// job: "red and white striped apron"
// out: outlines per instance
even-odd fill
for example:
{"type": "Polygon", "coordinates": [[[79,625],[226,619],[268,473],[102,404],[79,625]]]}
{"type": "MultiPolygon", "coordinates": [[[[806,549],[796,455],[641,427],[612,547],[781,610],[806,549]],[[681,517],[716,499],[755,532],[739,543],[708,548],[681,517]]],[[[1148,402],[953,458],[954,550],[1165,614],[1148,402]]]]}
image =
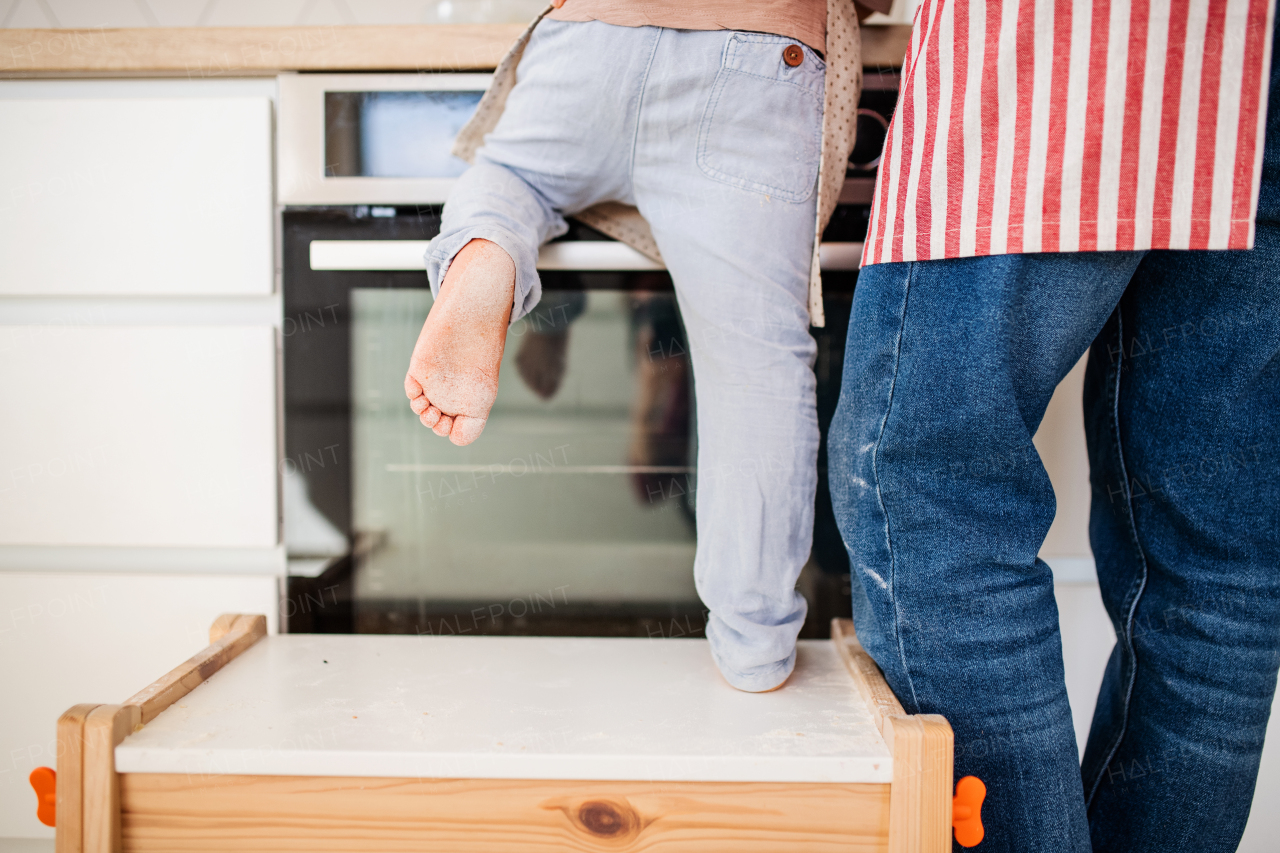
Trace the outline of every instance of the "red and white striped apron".
{"type": "Polygon", "coordinates": [[[922,0],[904,67],[898,106],[885,142],[862,264],[1030,252],[1252,248],[1263,149],[1274,0],[922,0]]]}

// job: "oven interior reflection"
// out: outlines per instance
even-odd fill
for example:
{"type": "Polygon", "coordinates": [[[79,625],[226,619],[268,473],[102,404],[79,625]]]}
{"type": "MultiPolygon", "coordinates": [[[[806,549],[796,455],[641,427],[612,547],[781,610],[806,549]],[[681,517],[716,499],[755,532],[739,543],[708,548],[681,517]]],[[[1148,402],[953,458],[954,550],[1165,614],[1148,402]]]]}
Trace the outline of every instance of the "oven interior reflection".
{"type": "Polygon", "coordinates": [[[458,448],[424,428],[408,407],[401,384],[410,353],[432,301],[429,289],[352,289],[352,420],[354,453],[353,514],[356,559],[353,594],[356,609],[388,600],[475,603],[553,595],[560,603],[697,603],[693,582],[696,436],[688,350],[672,292],[629,290],[547,291],[535,314],[511,326],[502,363],[499,393],[483,436],[469,447],[458,448]]]}

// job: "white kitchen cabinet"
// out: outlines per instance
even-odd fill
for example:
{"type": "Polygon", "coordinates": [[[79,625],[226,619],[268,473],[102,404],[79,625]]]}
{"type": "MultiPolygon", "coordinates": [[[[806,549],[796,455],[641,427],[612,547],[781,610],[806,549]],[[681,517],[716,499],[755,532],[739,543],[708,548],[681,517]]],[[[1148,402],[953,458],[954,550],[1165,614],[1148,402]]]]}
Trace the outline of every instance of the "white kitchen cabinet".
{"type": "Polygon", "coordinates": [[[271,99],[264,97],[63,97],[66,87],[82,84],[45,81],[0,84],[0,235],[0,295],[47,296],[109,296],[266,295],[274,289],[271,99]],[[32,97],[33,85],[48,87],[49,97],[32,97]]]}
{"type": "Polygon", "coordinates": [[[278,542],[276,387],[276,331],[269,326],[41,326],[0,326],[0,384],[5,400],[0,407],[0,546],[30,545],[195,548],[274,548],[278,542]]]}
{"type": "Polygon", "coordinates": [[[208,625],[222,612],[264,613],[271,631],[276,631],[278,578],[266,576],[181,576],[92,573],[30,573],[0,572],[0,741],[0,851],[5,837],[52,837],[54,831],[37,823],[34,797],[26,777],[35,766],[56,766],[56,719],[74,703],[119,703],[206,646],[208,625]]]}

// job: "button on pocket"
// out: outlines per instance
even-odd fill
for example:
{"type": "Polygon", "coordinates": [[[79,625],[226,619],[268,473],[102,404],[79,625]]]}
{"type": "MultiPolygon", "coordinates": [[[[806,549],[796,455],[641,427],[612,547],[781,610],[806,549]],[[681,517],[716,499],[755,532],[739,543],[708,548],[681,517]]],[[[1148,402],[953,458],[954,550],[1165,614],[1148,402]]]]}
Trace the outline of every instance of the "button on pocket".
{"type": "Polygon", "coordinates": [[[821,147],[822,102],[825,69],[821,60],[795,44],[777,36],[736,33],[730,37],[701,122],[697,155],[698,166],[708,177],[748,191],[791,202],[807,201],[815,191],[821,147]],[[792,51],[799,55],[799,62],[791,62],[792,51]]]}

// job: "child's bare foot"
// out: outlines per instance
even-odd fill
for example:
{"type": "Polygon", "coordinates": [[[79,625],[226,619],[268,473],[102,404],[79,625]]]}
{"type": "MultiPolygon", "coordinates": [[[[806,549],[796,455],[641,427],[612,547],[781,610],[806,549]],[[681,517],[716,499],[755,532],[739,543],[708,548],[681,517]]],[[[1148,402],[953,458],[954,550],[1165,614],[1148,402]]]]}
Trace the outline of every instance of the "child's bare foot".
{"type": "Polygon", "coordinates": [[[490,241],[474,238],[455,255],[414,348],[404,386],[411,407],[425,426],[459,446],[471,443],[482,433],[497,392],[500,365],[513,303],[515,276],[515,264],[505,251],[490,241]]]}
{"type": "MultiPolygon", "coordinates": [[[[790,673],[783,681],[773,687],[760,690],[747,690],[735,686],[735,690],[736,688],[742,692],[760,694],[778,691],[785,686],[790,677],[790,673]]],[[[725,679],[725,683],[729,683],[727,679],[725,679]]]]}

